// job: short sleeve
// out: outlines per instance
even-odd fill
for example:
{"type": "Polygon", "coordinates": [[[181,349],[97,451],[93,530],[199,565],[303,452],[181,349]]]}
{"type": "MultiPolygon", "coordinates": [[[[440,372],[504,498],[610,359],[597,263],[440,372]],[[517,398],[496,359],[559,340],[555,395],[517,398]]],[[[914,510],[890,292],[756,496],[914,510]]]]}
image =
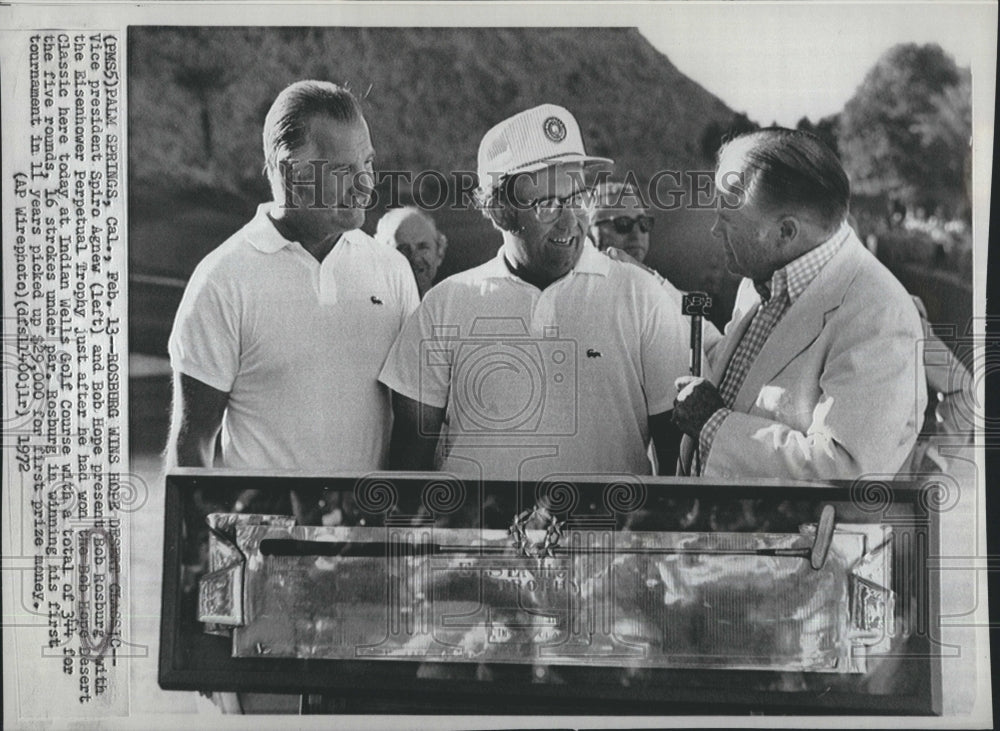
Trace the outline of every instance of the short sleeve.
{"type": "Polygon", "coordinates": [[[679,306],[664,288],[656,287],[651,294],[644,312],[641,333],[642,368],[648,415],[656,415],[672,409],[676,393],[674,381],[681,376],[688,375],[690,358],[689,348],[690,334],[679,306]]]}
{"type": "Polygon", "coordinates": [[[661,283],[661,287],[678,309],[678,310],[682,310],[684,294],[675,287],[668,279],[664,278],[661,283]]]}
{"type": "Polygon", "coordinates": [[[197,269],[186,289],[177,313],[169,340],[168,350],[173,369],[198,380],[215,389],[227,393],[231,391],[239,368],[240,338],[239,314],[221,291],[217,283],[197,269]]]}
{"type": "Polygon", "coordinates": [[[436,293],[429,293],[423,302],[419,304],[406,321],[399,335],[391,348],[378,380],[394,391],[406,397],[435,408],[445,408],[448,401],[454,340],[447,337],[436,324],[442,321],[435,314],[436,293]]]}

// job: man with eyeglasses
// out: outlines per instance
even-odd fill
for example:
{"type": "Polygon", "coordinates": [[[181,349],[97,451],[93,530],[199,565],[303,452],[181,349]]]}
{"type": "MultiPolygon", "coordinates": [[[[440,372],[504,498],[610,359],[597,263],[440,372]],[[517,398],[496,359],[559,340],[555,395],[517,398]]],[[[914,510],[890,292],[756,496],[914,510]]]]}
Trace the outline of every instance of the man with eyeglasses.
{"type": "Polygon", "coordinates": [[[671,423],[674,377],[687,373],[689,334],[679,309],[653,278],[631,265],[613,261],[586,242],[593,195],[588,180],[595,169],[608,166],[612,161],[587,155],[576,120],[565,108],[547,104],[520,113],[493,127],[480,142],[478,203],[504,239],[497,256],[483,265],[450,277],[433,288],[406,324],[390,353],[379,379],[395,392],[391,464],[400,469],[438,469],[479,478],[534,480],[559,474],[607,472],[649,474],[652,468],[645,449],[652,437],[660,464],[670,473],[676,462],[677,433],[671,423]]]}

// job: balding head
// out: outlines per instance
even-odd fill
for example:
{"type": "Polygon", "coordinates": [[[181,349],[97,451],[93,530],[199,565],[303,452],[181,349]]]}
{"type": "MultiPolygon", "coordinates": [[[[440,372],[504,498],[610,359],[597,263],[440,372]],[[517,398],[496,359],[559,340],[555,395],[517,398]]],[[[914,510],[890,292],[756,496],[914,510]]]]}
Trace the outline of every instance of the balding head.
{"type": "Polygon", "coordinates": [[[421,298],[432,285],[438,270],[444,258],[447,246],[447,238],[438,231],[433,220],[427,213],[413,206],[409,206],[390,210],[379,221],[375,234],[376,241],[397,248],[410,262],[421,298]]]}
{"type": "Polygon", "coordinates": [[[762,207],[807,214],[830,233],[837,229],[847,216],[850,193],[849,180],[836,154],[816,136],[807,132],[782,128],[767,128],[740,136],[724,144],[719,151],[716,181],[721,191],[730,190],[746,196],[762,207]]]}
{"type": "Polygon", "coordinates": [[[723,239],[728,268],[733,272],[760,282],[767,282],[774,272],[824,242],[843,224],[847,214],[850,191],[847,176],[835,154],[812,134],[780,128],[770,128],[745,135],[726,143],[720,151],[715,181],[719,194],[713,234],[723,239]]]}

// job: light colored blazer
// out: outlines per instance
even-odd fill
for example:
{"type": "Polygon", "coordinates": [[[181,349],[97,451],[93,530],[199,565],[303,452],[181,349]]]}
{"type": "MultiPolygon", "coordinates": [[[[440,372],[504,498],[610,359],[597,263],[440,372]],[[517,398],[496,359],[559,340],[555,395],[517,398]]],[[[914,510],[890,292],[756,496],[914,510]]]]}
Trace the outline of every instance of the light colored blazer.
{"type": "MultiPolygon", "coordinates": [[[[918,312],[903,287],[852,234],[786,312],[759,353],[735,399],[733,410],[716,433],[701,473],[705,477],[797,479],[853,479],[867,475],[894,475],[906,462],[920,428],[927,397],[922,352],[922,330],[918,312]]],[[[733,315],[721,338],[706,339],[707,378],[717,385],[761,301],[750,280],[743,280],[737,295],[733,315]]],[[[686,436],[681,447],[681,466],[688,474],[695,442],[686,436]]]]}

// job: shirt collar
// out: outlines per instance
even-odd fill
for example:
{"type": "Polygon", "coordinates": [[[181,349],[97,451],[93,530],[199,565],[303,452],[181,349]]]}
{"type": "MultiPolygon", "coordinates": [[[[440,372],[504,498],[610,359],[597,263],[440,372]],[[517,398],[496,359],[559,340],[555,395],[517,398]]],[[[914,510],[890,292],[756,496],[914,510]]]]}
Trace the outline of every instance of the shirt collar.
{"type": "MultiPolygon", "coordinates": [[[[592,274],[606,277],[610,264],[608,257],[598,251],[588,240],[583,243],[581,255],[577,263],[570,272],[570,274],[592,274]]],[[[506,243],[500,247],[496,257],[485,264],[484,275],[487,278],[508,278],[519,279],[509,269],[503,259],[507,249],[506,243]]],[[[513,257],[508,253],[507,258],[513,262],[513,257]]]]}
{"type": "Polygon", "coordinates": [[[259,205],[254,217],[244,230],[244,237],[254,248],[263,253],[270,254],[278,251],[293,243],[281,236],[267,215],[274,204],[269,202],[259,205]]]}
{"type": "Polygon", "coordinates": [[[787,292],[790,304],[794,302],[839,250],[850,234],[851,230],[846,221],[834,234],[822,243],[773,273],[770,283],[753,283],[760,296],[765,303],[772,297],[787,292]]]}
{"type": "MultiPolygon", "coordinates": [[[[283,237],[278,231],[268,216],[274,205],[273,201],[259,205],[254,218],[248,223],[243,232],[246,240],[257,250],[266,254],[271,254],[293,244],[301,247],[301,243],[291,241],[283,237]]],[[[344,242],[351,243],[356,230],[352,230],[343,233],[337,244],[344,242]]]]}
{"type": "Polygon", "coordinates": [[[581,256],[573,270],[575,273],[589,274],[593,274],[601,276],[606,276],[610,267],[610,259],[604,254],[599,251],[596,246],[590,243],[588,238],[583,244],[581,256]]]}

